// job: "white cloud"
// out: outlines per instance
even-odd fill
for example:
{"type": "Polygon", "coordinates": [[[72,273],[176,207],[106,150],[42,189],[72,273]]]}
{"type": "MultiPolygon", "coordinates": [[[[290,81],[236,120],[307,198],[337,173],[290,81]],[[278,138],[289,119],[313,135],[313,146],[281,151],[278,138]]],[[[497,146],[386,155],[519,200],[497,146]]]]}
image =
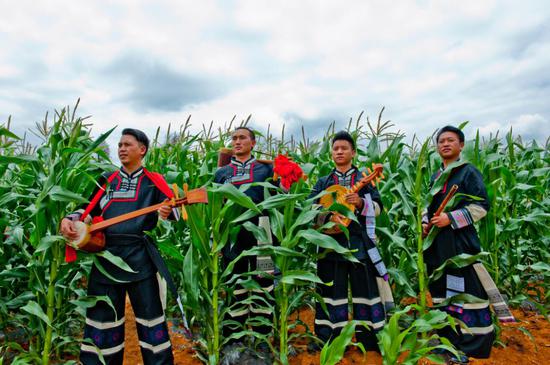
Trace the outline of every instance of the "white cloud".
{"type": "Polygon", "coordinates": [[[550,137],[550,120],[542,115],[534,113],[536,114],[523,114],[516,117],[509,121],[505,121],[499,122],[493,121],[479,128],[480,135],[484,136],[495,135],[498,130],[502,136],[512,130],[514,135],[520,135],[524,140],[528,141],[535,139],[543,142],[550,137]]]}

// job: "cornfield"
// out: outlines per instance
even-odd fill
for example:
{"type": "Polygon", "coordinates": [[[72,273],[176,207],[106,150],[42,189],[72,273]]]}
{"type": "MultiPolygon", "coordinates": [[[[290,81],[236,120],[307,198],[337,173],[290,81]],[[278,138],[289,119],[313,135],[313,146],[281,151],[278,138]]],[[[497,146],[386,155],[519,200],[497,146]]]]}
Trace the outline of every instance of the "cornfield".
{"type": "MultiPolygon", "coordinates": [[[[268,131],[259,135],[256,149],[270,156],[285,153],[301,166],[308,178],[293,186],[286,194],[270,184],[263,185],[269,197],[258,207],[241,191],[230,185],[217,186],[212,183],[220,147],[227,146],[231,130],[249,121],[233,121],[221,129],[205,126],[201,132],[193,134],[189,118],[179,129],[156,133],[145,164],[150,170],[162,173],[170,184],[188,184],[190,188],[208,186],[210,204],[187,207],[189,221],[161,222],[152,232],[179,288],[196,345],[196,355],[206,363],[219,364],[222,346],[232,338],[252,337],[268,344],[278,362],[287,364],[293,352],[293,344],[304,337],[314,342],[313,328],[299,333],[292,330],[305,324],[298,319],[289,322],[290,315],[318,300],[313,287],[320,282],[315,269],[316,260],[326,249],[347,252],[332,239],[313,228],[312,221],[320,211],[307,196],[317,179],[331,171],[330,139],[336,129],[335,123],[330,124],[322,138],[311,140],[302,129],[302,136],[274,136],[268,131]],[[222,337],[222,328],[229,323],[228,312],[232,305],[228,298],[236,280],[247,280],[231,275],[231,265],[222,268],[219,254],[240,224],[261,211],[270,216],[272,234],[280,244],[273,246],[258,246],[243,255],[270,255],[278,269],[273,276],[276,286],[270,304],[258,296],[250,296],[251,304],[274,312],[273,327],[273,339],[257,333],[246,327],[227,338],[222,337]]],[[[79,205],[86,202],[102,172],[118,168],[108,154],[105,141],[113,130],[95,138],[91,134],[91,121],[77,116],[76,108],[67,108],[38,124],[33,131],[42,141],[35,147],[10,130],[10,120],[0,127],[0,248],[0,330],[4,334],[0,342],[0,353],[7,362],[26,363],[73,362],[80,346],[85,310],[98,301],[108,301],[108,297],[86,297],[86,277],[95,258],[92,254],[79,253],[79,260],[70,264],[63,262],[64,242],[58,231],[60,220],[79,205]]],[[[544,146],[534,141],[525,141],[511,131],[504,135],[479,136],[468,141],[462,155],[482,172],[492,206],[487,217],[477,224],[484,252],[474,259],[482,260],[512,307],[529,302],[547,317],[549,308],[550,247],[550,162],[549,139],[544,146]]],[[[356,165],[363,168],[374,163],[383,163],[385,178],[378,185],[385,209],[376,220],[377,244],[387,266],[396,304],[409,297],[418,298],[417,317],[430,325],[407,333],[419,345],[408,355],[412,361],[427,353],[429,329],[436,329],[452,320],[436,309],[427,309],[426,292],[429,279],[425,274],[422,253],[429,241],[421,238],[420,213],[430,199],[429,178],[440,162],[431,137],[423,141],[394,132],[394,125],[382,117],[382,110],[375,121],[360,116],[345,127],[358,141],[356,165]]],[[[394,316],[378,336],[386,364],[394,363],[404,348],[386,347],[404,331],[403,322],[415,329],[410,307],[398,305],[394,316]]],[[[343,349],[351,343],[355,323],[351,323],[331,349],[323,349],[322,363],[335,364],[343,355],[343,349]]],[[[248,229],[265,242],[266,232],[246,222],[241,229],[248,229]]],[[[169,309],[177,318],[174,298],[169,309]]],[[[471,262],[472,257],[461,257],[457,261],[471,262]]],[[[250,323],[266,320],[253,317],[250,323]]],[[[252,280],[242,285],[255,286],[252,280]]]]}

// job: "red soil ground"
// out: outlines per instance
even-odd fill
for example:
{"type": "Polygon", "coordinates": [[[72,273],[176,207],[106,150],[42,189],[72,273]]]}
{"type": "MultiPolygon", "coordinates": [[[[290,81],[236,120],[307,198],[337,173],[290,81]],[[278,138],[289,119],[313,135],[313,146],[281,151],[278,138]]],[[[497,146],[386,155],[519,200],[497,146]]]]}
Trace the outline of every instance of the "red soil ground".
{"type": "MultiPolygon", "coordinates": [[[[498,365],[502,364],[511,365],[539,365],[550,364],[550,324],[543,316],[530,312],[524,312],[520,310],[512,310],[519,323],[509,324],[502,328],[501,340],[507,347],[494,347],[490,359],[470,359],[470,363],[474,365],[498,365]],[[518,328],[524,328],[529,331],[534,338],[534,342],[518,328]]],[[[134,317],[128,301],[126,311],[126,335],[125,358],[124,364],[129,365],[143,364],[139,348],[134,317]]],[[[194,356],[193,345],[183,335],[171,331],[171,336],[175,361],[175,364],[196,365],[203,364],[194,356]]],[[[365,356],[358,350],[352,349],[346,352],[345,358],[339,363],[343,365],[356,364],[378,365],[382,364],[381,356],[374,352],[368,352],[365,356]]],[[[297,347],[303,350],[296,356],[291,359],[290,363],[294,365],[319,365],[319,353],[311,354],[305,351],[305,344],[297,347]]],[[[313,311],[304,309],[300,314],[300,318],[311,326],[313,325],[313,311]]],[[[428,365],[428,361],[421,365],[428,365]]]]}

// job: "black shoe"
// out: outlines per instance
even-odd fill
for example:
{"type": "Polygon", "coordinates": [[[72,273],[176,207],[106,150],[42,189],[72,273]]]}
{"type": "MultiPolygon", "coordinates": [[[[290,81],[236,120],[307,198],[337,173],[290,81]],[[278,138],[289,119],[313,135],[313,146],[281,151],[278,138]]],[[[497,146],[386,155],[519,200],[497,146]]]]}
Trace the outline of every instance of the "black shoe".
{"type": "Polygon", "coordinates": [[[441,355],[445,361],[447,365],[458,365],[469,364],[469,360],[467,356],[460,354],[457,356],[447,350],[441,348],[437,348],[431,351],[434,354],[441,355]]]}
{"type": "Polygon", "coordinates": [[[270,365],[274,363],[274,359],[272,354],[271,349],[267,343],[263,342],[261,342],[256,348],[256,354],[259,361],[258,364],[263,364],[270,365]]]}
{"type": "Polygon", "coordinates": [[[469,360],[467,356],[460,354],[457,356],[451,353],[450,353],[446,356],[448,356],[447,361],[448,364],[453,365],[458,365],[469,364],[469,360]]]}
{"type": "Polygon", "coordinates": [[[308,352],[311,354],[318,352],[320,352],[322,349],[321,343],[313,341],[308,343],[307,348],[308,352]]]}

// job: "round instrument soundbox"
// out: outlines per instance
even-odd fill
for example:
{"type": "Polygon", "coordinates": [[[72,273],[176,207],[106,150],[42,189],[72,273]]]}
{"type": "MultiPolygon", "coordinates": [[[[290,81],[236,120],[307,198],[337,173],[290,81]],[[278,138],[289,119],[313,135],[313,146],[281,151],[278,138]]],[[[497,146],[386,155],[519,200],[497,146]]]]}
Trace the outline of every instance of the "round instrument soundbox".
{"type": "Polygon", "coordinates": [[[90,233],[90,225],[80,221],[74,221],[74,227],[78,234],[78,238],[72,241],[69,241],[68,244],[74,248],[80,250],[87,252],[98,252],[103,250],[105,245],[105,241],[103,233],[98,231],[90,233]]]}
{"type": "MultiPolygon", "coordinates": [[[[346,206],[350,211],[354,211],[355,207],[352,204],[345,201],[345,196],[349,191],[347,188],[340,185],[333,185],[324,190],[330,193],[325,195],[320,198],[320,204],[327,208],[331,206],[334,202],[335,198],[337,203],[346,206]]],[[[351,223],[350,219],[337,212],[333,212],[333,217],[331,221],[342,224],[347,227],[351,223]]],[[[323,232],[329,234],[337,234],[343,232],[337,223],[333,227],[325,229],[323,232]]]]}
{"type": "MultiPolygon", "coordinates": [[[[352,204],[345,201],[345,195],[349,193],[356,193],[369,183],[374,186],[374,182],[384,178],[383,171],[383,164],[372,164],[372,170],[368,167],[369,175],[363,174],[363,178],[352,187],[349,189],[340,185],[333,185],[324,190],[330,193],[325,195],[320,198],[320,203],[323,207],[328,208],[333,204],[335,197],[337,203],[347,207],[352,213],[356,207],[352,204]]],[[[348,227],[352,220],[337,212],[333,212],[331,219],[332,222],[336,223],[333,227],[325,229],[322,231],[327,234],[337,234],[342,233],[341,225],[348,227]]]]}

